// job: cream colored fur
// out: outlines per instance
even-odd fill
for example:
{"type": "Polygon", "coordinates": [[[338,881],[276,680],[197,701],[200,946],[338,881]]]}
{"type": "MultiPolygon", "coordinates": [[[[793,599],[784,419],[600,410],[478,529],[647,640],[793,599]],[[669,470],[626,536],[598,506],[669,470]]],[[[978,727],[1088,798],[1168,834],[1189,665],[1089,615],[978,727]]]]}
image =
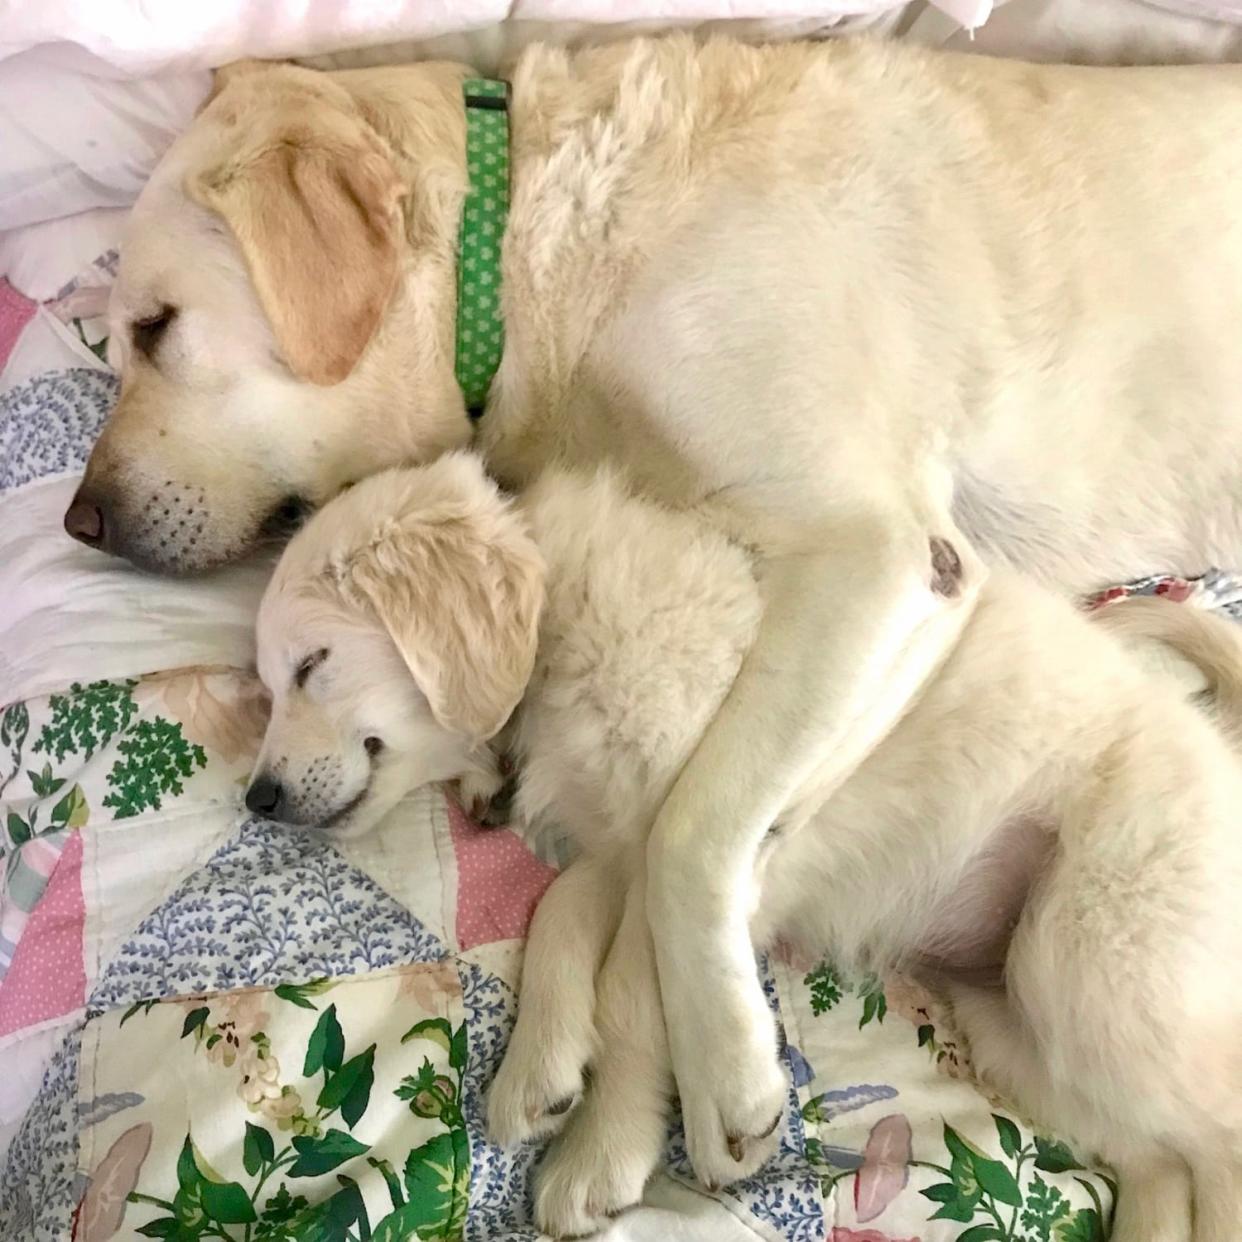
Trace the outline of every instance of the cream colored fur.
{"type": "Polygon", "coordinates": [[[482,487],[474,460],[451,454],[420,475],[387,474],[340,497],[313,537],[299,536],[289,545],[260,604],[258,671],[272,694],[272,717],[256,768],[289,793],[286,821],[332,827],[344,836],[365,832],[411,788],[434,781],[462,781],[468,802],[489,797],[500,786],[495,762],[483,744],[502,727],[521,697],[532,671],[544,571],[538,553],[516,519],[499,504],[494,488],[482,487]],[[383,509],[371,508],[381,483],[383,509]]]}
{"type": "MultiPolygon", "coordinates": [[[[984,584],[960,634],[895,726],[825,804],[793,798],[746,883],[750,931],[760,948],[782,938],[858,970],[920,965],[950,989],[977,1067],[1024,1112],[1114,1163],[1122,1176],[1116,1242],[1186,1242],[1206,1242],[1232,1242],[1242,1205],[1242,1071],[1234,1037],[1242,1011],[1242,848],[1237,831],[1242,771],[1235,745],[1242,719],[1242,635],[1230,624],[1192,608],[1155,600],[1127,601],[1090,621],[1028,579],[1001,569],[984,584]],[[1117,638],[1168,644],[1207,679],[1219,725],[1189,704],[1176,680],[1148,673],[1117,638]],[[970,963],[994,943],[1005,986],[979,976],[970,963]],[[1012,928],[996,908],[1007,888],[1017,893],[1012,928]]],[[[761,564],[707,521],[632,497],[615,477],[549,472],[511,510],[472,459],[454,455],[426,468],[372,477],[320,512],[292,542],[264,602],[259,628],[260,665],[278,703],[264,754],[290,756],[302,743],[287,723],[295,706],[307,719],[355,717],[354,738],[376,727],[383,709],[352,692],[369,672],[345,664],[336,647],[361,627],[383,642],[381,618],[339,585],[342,562],[354,576],[383,549],[381,574],[417,583],[429,614],[479,588],[472,560],[513,559],[511,574],[527,584],[546,565],[535,669],[504,738],[522,773],[515,808],[527,830],[569,833],[581,855],[550,888],[530,932],[517,1028],[488,1102],[492,1134],[506,1144],[564,1127],[538,1174],[539,1223],[556,1236],[591,1232],[637,1199],[662,1150],[673,1073],[646,910],[646,842],[670,788],[722,705],[762,630],[761,564]],[[441,528],[445,510],[461,515],[457,554],[428,575],[421,557],[399,558],[441,528]],[[288,689],[290,668],[323,645],[334,682],[288,689]]],[[[512,682],[529,660],[525,626],[484,623],[476,647],[455,646],[463,677],[512,682]]],[[[474,735],[446,719],[419,750],[458,751],[463,774],[480,761],[474,735]]],[[[739,1174],[764,1159],[771,1143],[740,1135],[726,1141],[739,1174]]],[[[686,887],[680,898],[692,920],[706,904],[700,887],[686,887]]],[[[444,644],[420,622],[412,644],[439,654],[444,644]]],[[[412,783],[423,777],[417,756],[398,765],[412,783]]],[[[379,809],[364,802],[353,830],[379,809]]],[[[715,1048],[704,1029],[701,1056],[715,1048]]]]}
{"type": "MultiPolygon", "coordinates": [[[[703,1180],[720,1184],[739,1171],[732,1152],[768,1131],[786,1099],[773,1028],[751,960],[744,914],[757,851],[768,826],[804,789],[828,797],[880,742],[966,622],[984,564],[1013,563],[1065,593],[1153,569],[1242,563],[1242,228],[1242,71],[1229,67],[1110,70],[1031,66],[868,43],[752,47],[679,37],[577,51],[531,47],[513,69],[513,204],[504,244],[505,357],[476,442],[507,483],[526,486],[549,462],[613,463],[637,490],[695,515],[750,549],[762,566],[763,620],[742,671],[667,796],[650,837],[647,897],[690,1156],[703,1180]],[[964,573],[954,592],[930,563],[932,539],[956,548],[964,573]]],[[[462,66],[422,65],[328,74],[277,66],[234,75],[163,162],[135,211],[113,309],[124,394],[90,461],[80,500],[103,509],[106,545],[154,569],[190,571],[242,555],[295,500],[318,504],[366,472],[433,457],[471,437],[452,375],[456,234],[464,185],[462,66]],[[307,308],[280,306],[285,222],[306,215],[319,248],[286,297],[319,299],[307,308]],[[318,366],[304,331],[333,319],[328,270],[342,282],[341,314],[318,366]],[[127,346],[133,323],[176,309],[150,358],[127,346]],[[369,340],[368,297],[381,287],[397,225],[397,284],[369,340]],[[379,148],[404,192],[399,222],[389,212],[388,177],[354,173],[379,148]],[[329,167],[302,181],[307,151],[329,167]],[[255,181],[275,167],[284,191],[255,181]],[[269,216],[255,202],[287,197],[269,216]]]]}

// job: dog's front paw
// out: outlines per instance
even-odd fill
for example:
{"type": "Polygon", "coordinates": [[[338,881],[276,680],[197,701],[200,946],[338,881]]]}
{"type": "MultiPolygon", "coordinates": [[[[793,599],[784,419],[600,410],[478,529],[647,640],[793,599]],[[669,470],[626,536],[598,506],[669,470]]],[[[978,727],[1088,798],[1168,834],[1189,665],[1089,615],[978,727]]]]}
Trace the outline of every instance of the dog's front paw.
{"type": "Polygon", "coordinates": [[[513,787],[513,779],[507,780],[501,773],[476,770],[461,776],[455,783],[455,796],[460,806],[475,823],[485,827],[492,827],[507,823],[513,787]]]}
{"type": "Polygon", "coordinates": [[[566,1041],[548,1040],[541,1043],[524,1038],[520,1022],[488,1095],[487,1112],[488,1133],[494,1143],[508,1147],[551,1134],[558,1130],[581,1095],[583,1088],[583,1062],[566,1041]]]}
{"type": "Polygon", "coordinates": [[[687,1073],[678,1076],[688,1155],[698,1180],[712,1191],[754,1174],[777,1150],[788,1093],[788,1078],[772,1046],[759,1040],[746,1054],[737,1049],[718,1061],[706,1055],[687,1073]]]}
{"type": "Polygon", "coordinates": [[[514,803],[518,790],[518,779],[515,772],[506,777],[502,785],[489,799],[484,807],[472,817],[481,827],[494,828],[509,826],[513,823],[514,803]]]}
{"type": "Polygon", "coordinates": [[[574,1238],[592,1235],[604,1230],[619,1213],[639,1202],[646,1183],[655,1166],[663,1138],[663,1120],[655,1128],[655,1144],[630,1133],[624,1122],[612,1128],[606,1118],[596,1118],[596,1110],[585,1105],[573,1115],[563,1132],[557,1137],[536,1175],[535,1214],[539,1228],[554,1238],[574,1238]]]}

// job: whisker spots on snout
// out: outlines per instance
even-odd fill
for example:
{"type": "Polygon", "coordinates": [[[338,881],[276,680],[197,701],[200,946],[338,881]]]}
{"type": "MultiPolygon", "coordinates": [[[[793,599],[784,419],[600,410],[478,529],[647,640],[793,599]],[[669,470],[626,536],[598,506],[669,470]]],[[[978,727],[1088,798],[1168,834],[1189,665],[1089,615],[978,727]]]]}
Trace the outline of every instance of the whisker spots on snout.
{"type": "Polygon", "coordinates": [[[141,525],[140,544],[149,548],[159,547],[159,557],[162,563],[176,563],[183,558],[192,564],[196,546],[205,528],[207,505],[206,494],[203,488],[166,479],[147,499],[140,512],[141,525]]]}

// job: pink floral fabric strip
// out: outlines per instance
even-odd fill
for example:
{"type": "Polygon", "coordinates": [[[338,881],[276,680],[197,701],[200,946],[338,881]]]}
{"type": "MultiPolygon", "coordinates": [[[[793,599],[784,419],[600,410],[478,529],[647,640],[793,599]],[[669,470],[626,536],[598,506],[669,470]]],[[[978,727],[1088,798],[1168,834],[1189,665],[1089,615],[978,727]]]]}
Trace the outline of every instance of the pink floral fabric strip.
{"type": "Polygon", "coordinates": [[[36,313],[37,304],[21,294],[10,285],[6,279],[0,278],[0,371],[4,368],[26,326],[36,313]]]}

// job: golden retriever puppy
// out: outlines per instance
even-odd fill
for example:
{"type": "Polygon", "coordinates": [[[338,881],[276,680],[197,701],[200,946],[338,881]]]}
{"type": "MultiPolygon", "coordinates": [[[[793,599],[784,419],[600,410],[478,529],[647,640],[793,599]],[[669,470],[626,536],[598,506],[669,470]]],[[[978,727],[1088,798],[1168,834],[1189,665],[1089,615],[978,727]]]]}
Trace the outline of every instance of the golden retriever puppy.
{"type": "Polygon", "coordinates": [[[543,562],[521,523],[480,480],[477,462],[454,454],[425,474],[393,472],[367,481],[356,496],[384,503],[365,522],[348,494],[314,521],[315,533],[290,543],[260,604],[258,672],[273,697],[271,720],[246,799],[249,810],[270,818],[355,836],[367,830],[409,790],[431,782],[460,781],[486,796],[501,787],[494,757],[487,744],[513,712],[531,673],[543,584],[543,562]]]}
{"type": "Polygon", "coordinates": [[[669,793],[650,836],[650,908],[690,1158],[703,1181],[723,1184],[743,1168],[733,1153],[770,1131],[787,1095],[773,1024],[749,954],[744,912],[756,852],[770,824],[808,783],[840,787],[905,711],[910,691],[944,660],[969,614],[983,562],[1015,564],[1068,594],[1165,566],[1242,563],[1242,229],[1242,70],[1230,66],[1110,70],[1021,64],[865,41],[759,47],[680,36],[577,50],[531,46],[513,67],[508,117],[511,206],[498,239],[505,348],[481,420],[472,425],[454,374],[466,155],[465,66],[440,63],[326,73],[291,66],[240,64],[221,74],[218,92],[162,162],[134,211],[111,312],[122,391],[65,523],[73,536],[162,572],[194,572],[238,557],[368,472],[423,461],[473,440],[506,483],[523,487],[551,463],[617,467],[637,490],[718,527],[760,560],[764,608],[751,655],[669,793]]]}
{"type": "MultiPolygon", "coordinates": [[[[1241,799],[1242,639],[1229,623],[1165,601],[1128,601],[1091,622],[1032,582],[1001,570],[984,583],[960,635],[891,731],[829,800],[813,780],[785,806],[751,869],[744,916],[759,947],[781,937],[859,970],[914,965],[948,987],[977,1066],[1025,1112],[1089,1147],[1120,1170],[1117,1242],[1190,1242],[1192,1202],[1195,1242],[1233,1242],[1242,1212],[1242,1068],[1234,1045],[1242,1008],[1242,845],[1236,823],[1241,799]],[[1109,630],[1167,643],[1203,672],[1222,716],[1219,724],[1187,702],[1174,680],[1150,676],[1109,630]]],[[[541,903],[529,936],[517,1028],[488,1104],[493,1135],[508,1143],[563,1127],[539,1173],[537,1218],[554,1235],[587,1233],[638,1198],[662,1148],[673,1072],[646,903],[646,841],[664,798],[754,650],[764,605],[754,556],[713,525],[632,496],[614,476],[550,472],[515,505],[504,500],[474,457],[453,454],[427,467],[375,475],[323,509],[292,541],[260,608],[258,661],[275,706],[248,801],[257,812],[340,833],[361,831],[418,781],[465,778],[479,792],[500,784],[486,744],[501,731],[520,769],[516,814],[525,827],[568,833],[581,852],[541,903]]],[[[766,1140],[731,1138],[734,1163],[747,1172],[767,1155],[766,1140]]],[[[706,895],[689,888],[681,895],[692,919],[706,895]]]]}

